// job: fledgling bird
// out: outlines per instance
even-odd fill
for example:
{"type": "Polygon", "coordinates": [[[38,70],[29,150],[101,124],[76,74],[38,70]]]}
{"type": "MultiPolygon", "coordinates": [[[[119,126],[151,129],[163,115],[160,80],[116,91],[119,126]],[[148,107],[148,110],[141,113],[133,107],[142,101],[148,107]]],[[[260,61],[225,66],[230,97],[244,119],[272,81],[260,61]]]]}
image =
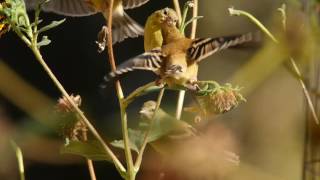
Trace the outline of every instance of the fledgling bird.
{"type": "Polygon", "coordinates": [[[149,134],[154,135],[150,137],[151,141],[154,139],[158,139],[163,136],[168,135],[168,137],[175,138],[180,138],[187,137],[196,136],[197,132],[197,130],[191,126],[191,125],[184,121],[180,120],[178,120],[167,113],[162,109],[160,107],[157,111],[155,115],[154,115],[156,108],[156,102],[151,100],[144,103],[139,113],[140,113],[141,118],[148,121],[152,120],[154,121],[152,129],[154,130],[154,132],[149,134]]]}
{"type": "Polygon", "coordinates": [[[120,76],[130,71],[141,70],[151,71],[157,74],[161,80],[157,81],[161,84],[167,84],[169,88],[182,87],[193,90],[197,89],[196,85],[198,72],[198,64],[202,60],[219,51],[245,43],[255,40],[254,34],[250,33],[239,35],[211,38],[201,38],[193,39],[187,38],[180,32],[176,26],[178,19],[178,17],[174,10],[169,8],[165,8],[155,12],[152,16],[155,22],[157,22],[161,30],[161,34],[163,39],[162,46],[154,48],[142,54],[130,59],[119,65],[115,71],[109,73],[109,77],[105,77],[106,80],[120,76]]]}
{"type": "Polygon", "coordinates": [[[155,48],[160,47],[163,45],[163,36],[161,30],[161,25],[167,16],[172,17],[173,21],[172,22],[175,27],[179,19],[178,18],[176,13],[174,10],[167,8],[164,9],[156,11],[149,16],[145,24],[144,39],[144,47],[145,51],[149,51],[155,48]]]}
{"type": "MultiPolygon", "coordinates": [[[[86,16],[92,15],[98,13],[102,13],[106,20],[108,18],[109,0],[51,0],[43,5],[43,10],[48,12],[52,12],[63,15],[75,17],[86,16]]],[[[112,18],[113,16],[113,42],[119,42],[129,37],[133,38],[143,34],[144,32],[143,28],[136,22],[124,12],[124,9],[130,9],[138,7],[148,2],[150,0],[114,0],[113,11],[112,18]]],[[[25,0],[27,9],[33,9],[37,7],[38,1],[46,1],[44,0],[25,0]]]]}

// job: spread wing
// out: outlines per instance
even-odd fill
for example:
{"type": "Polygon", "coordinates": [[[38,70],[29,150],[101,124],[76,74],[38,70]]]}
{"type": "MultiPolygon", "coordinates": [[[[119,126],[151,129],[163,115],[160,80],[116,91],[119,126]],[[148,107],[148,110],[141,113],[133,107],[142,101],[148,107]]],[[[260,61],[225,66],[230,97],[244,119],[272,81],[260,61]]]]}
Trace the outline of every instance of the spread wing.
{"type": "Polygon", "coordinates": [[[230,36],[214,38],[202,38],[196,39],[192,42],[192,46],[188,49],[187,54],[189,58],[192,61],[197,62],[197,63],[209,56],[219,51],[248,42],[255,40],[258,38],[259,34],[247,33],[248,34],[230,36]]]}
{"type": "MultiPolygon", "coordinates": [[[[43,5],[43,10],[47,12],[51,12],[67,16],[86,16],[91,15],[96,13],[96,10],[91,6],[89,4],[86,0],[51,0],[43,5]]],[[[46,0],[25,0],[26,5],[27,9],[34,9],[37,7],[38,1],[42,2],[46,0]]]]}
{"type": "Polygon", "coordinates": [[[164,57],[160,48],[156,48],[154,49],[146,52],[131,59],[130,59],[119,65],[115,71],[109,73],[109,77],[105,77],[106,80],[110,80],[108,79],[118,77],[120,76],[131,71],[138,70],[142,70],[151,71],[157,73],[160,69],[162,65],[164,57]]]}
{"type": "Polygon", "coordinates": [[[150,0],[123,0],[123,5],[124,9],[130,9],[138,7],[148,2],[150,0]]]}

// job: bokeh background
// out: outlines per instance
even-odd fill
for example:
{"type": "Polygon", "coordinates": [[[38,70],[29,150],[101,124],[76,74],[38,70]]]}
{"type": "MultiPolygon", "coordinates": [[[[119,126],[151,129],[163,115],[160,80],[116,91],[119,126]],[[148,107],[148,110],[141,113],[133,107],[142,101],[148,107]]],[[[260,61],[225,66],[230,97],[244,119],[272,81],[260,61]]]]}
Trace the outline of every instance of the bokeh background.
{"type": "MultiPolygon", "coordinates": [[[[143,167],[137,179],[209,179],[223,179],[282,180],[286,179],[295,180],[302,179],[304,170],[304,157],[306,110],[301,87],[296,79],[277,58],[279,58],[277,48],[273,51],[265,52],[263,58],[256,56],[264,46],[227,50],[212,56],[201,64],[199,80],[215,80],[221,83],[231,82],[242,87],[247,101],[232,111],[212,118],[209,122],[203,123],[199,129],[204,133],[202,140],[190,140],[167,148],[176,148],[179,153],[171,154],[171,159],[162,158],[150,148],[144,160],[143,167]],[[240,156],[240,165],[219,159],[225,147],[240,156]]],[[[38,180],[47,179],[90,179],[84,159],[70,155],[61,155],[58,150],[64,141],[56,130],[57,122],[54,113],[54,105],[60,94],[33,56],[32,52],[22,43],[14,33],[10,32],[1,37],[0,44],[0,180],[13,180],[19,178],[15,157],[7,140],[13,138],[22,149],[25,159],[26,179],[38,180]]],[[[97,34],[104,23],[103,17],[97,15],[83,18],[68,18],[64,24],[46,33],[53,42],[48,46],[41,49],[46,61],[68,91],[68,92],[81,95],[83,101],[82,108],[98,129],[107,139],[121,138],[119,112],[117,100],[113,85],[109,83],[105,89],[100,88],[103,77],[110,70],[106,52],[99,54],[95,43],[97,34]]],[[[277,33],[281,27],[281,16],[277,10],[283,3],[287,3],[289,9],[293,32],[308,29],[308,17],[301,13],[303,8],[298,1],[258,0],[201,0],[199,4],[199,12],[204,18],[198,21],[197,37],[211,37],[257,31],[256,26],[243,17],[230,17],[227,8],[233,7],[251,12],[273,31],[277,33]]],[[[120,63],[133,56],[143,52],[143,37],[129,39],[114,46],[116,60],[120,63]]],[[[137,9],[126,11],[141,24],[144,24],[148,15],[154,11],[168,6],[173,7],[171,0],[151,0],[147,4],[137,9]]],[[[121,79],[126,94],[155,78],[154,74],[143,72],[137,72],[121,79]]],[[[112,165],[106,162],[96,162],[95,166],[98,179],[121,179],[112,165]]],[[[129,121],[131,127],[137,126],[138,112],[143,102],[156,97],[156,93],[141,98],[129,108],[129,121]]],[[[177,97],[177,92],[170,91],[165,94],[164,107],[168,112],[173,113],[177,97]]],[[[44,12],[41,17],[46,22],[63,18],[62,16],[44,12]]],[[[185,104],[192,104],[192,99],[188,96],[185,104]]],[[[301,61],[300,65],[308,65],[309,61],[301,61]]],[[[309,44],[304,38],[299,43],[309,44]]]]}

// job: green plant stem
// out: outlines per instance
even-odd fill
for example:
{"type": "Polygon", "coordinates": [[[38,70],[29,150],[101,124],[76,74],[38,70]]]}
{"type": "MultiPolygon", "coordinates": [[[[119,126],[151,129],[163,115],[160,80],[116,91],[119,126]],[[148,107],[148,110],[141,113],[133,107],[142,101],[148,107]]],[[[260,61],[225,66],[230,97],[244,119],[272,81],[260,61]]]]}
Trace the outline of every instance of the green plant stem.
{"type": "Polygon", "coordinates": [[[24,167],[23,159],[23,155],[21,150],[19,146],[12,140],[11,139],[11,144],[16,154],[16,156],[18,164],[19,172],[20,176],[20,180],[25,180],[24,167]]]}
{"type": "Polygon", "coordinates": [[[153,115],[148,129],[146,133],[145,134],[144,139],[135,163],[135,169],[138,171],[141,165],[142,159],[146,146],[148,142],[148,137],[152,129],[153,123],[154,123],[154,119],[161,104],[162,99],[164,94],[165,88],[162,88],[159,93],[157,100],[156,108],[153,115]]]}
{"type": "Polygon", "coordinates": [[[267,35],[276,43],[280,43],[279,42],[267,28],[257,19],[252,15],[249,13],[245,11],[239,10],[237,10],[233,8],[229,8],[228,10],[229,10],[230,15],[235,16],[233,15],[238,16],[242,15],[247,17],[255,24],[267,35]]]}
{"type": "MultiPolygon", "coordinates": [[[[120,82],[119,80],[116,80],[115,84],[120,107],[121,117],[122,132],[124,143],[124,147],[126,162],[127,168],[126,175],[124,178],[127,180],[134,180],[136,175],[136,172],[134,168],[131,150],[130,147],[130,142],[128,132],[128,125],[127,118],[126,107],[124,103],[124,97],[120,82]]],[[[112,20],[113,8],[114,0],[109,0],[109,6],[107,22],[108,28],[108,50],[109,62],[113,71],[117,70],[116,69],[115,58],[114,59],[112,40],[112,20]]]]}
{"type": "Polygon", "coordinates": [[[151,87],[156,86],[156,83],[155,82],[151,82],[147,84],[138,88],[127,96],[125,99],[124,101],[123,99],[124,106],[126,107],[136,98],[142,95],[143,93],[144,95],[144,91],[151,87]]]}
{"type": "MultiPolygon", "coordinates": [[[[291,64],[293,67],[293,69],[297,76],[300,84],[302,88],[304,95],[307,101],[307,103],[310,109],[316,124],[318,124],[320,123],[315,110],[314,106],[312,102],[311,97],[302,78],[301,79],[302,75],[297,65],[292,57],[289,58],[291,64]]],[[[263,31],[274,43],[279,44],[279,42],[273,35],[259,20],[249,13],[241,10],[237,10],[233,8],[228,8],[230,15],[235,15],[239,16],[242,15],[247,17],[263,31]]],[[[286,19],[287,21],[286,12],[286,6],[284,5],[283,4],[282,8],[277,9],[281,12],[282,16],[282,24],[285,32],[286,28],[286,19]]]]}
{"type": "Polygon", "coordinates": [[[301,77],[302,77],[302,75],[297,65],[292,57],[290,57],[290,62],[293,67],[294,70],[298,77],[299,82],[302,88],[303,92],[305,96],[309,107],[311,111],[313,117],[314,117],[316,124],[319,124],[319,120],[318,118],[313,104],[309,93],[303,80],[301,77]]]}
{"type": "Polygon", "coordinates": [[[190,6],[186,3],[184,6],[182,17],[181,22],[179,29],[181,33],[184,33],[185,26],[185,22],[187,17],[189,7],[187,6],[190,6]]]}

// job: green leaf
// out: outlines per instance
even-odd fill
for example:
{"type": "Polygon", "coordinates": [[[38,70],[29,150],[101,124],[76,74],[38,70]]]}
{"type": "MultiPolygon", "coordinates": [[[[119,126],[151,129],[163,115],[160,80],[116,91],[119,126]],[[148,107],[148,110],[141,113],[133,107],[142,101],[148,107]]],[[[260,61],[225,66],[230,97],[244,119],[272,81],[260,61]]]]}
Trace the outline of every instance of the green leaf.
{"type": "MultiPolygon", "coordinates": [[[[140,147],[141,147],[144,136],[144,133],[143,133],[139,130],[130,129],[129,127],[128,131],[130,143],[129,145],[131,150],[135,151],[135,152],[139,153],[140,147]]],[[[111,142],[111,145],[117,148],[125,149],[124,148],[124,141],[122,140],[113,140],[115,141],[111,142]]]]}
{"type": "Polygon", "coordinates": [[[64,22],[65,22],[66,19],[65,18],[59,21],[52,21],[50,24],[43,27],[38,31],[39,34],[43,32],[47,31],[60,25],[64,22]]]}
{"type": "MultiPolygon", "coordinates": [[[[147,142],[149,143],[154,142],[160,139],[165,136],[174,134],[179,136],[180,135],[194,135],[192,126],[185,122],[186,121],[178,120],[171,116],[161,109],[159,109],[154,119],[154,120],[151,131],[149,132],[147,142]]],[[[139,123],[139,130],[137,130],[129,129],[130,149],[138,153],[145,137],[145,135],[150,125],[149,122],[143,122],[139,123]]],[[[111,143],[114,147],[124,149],[124,144],[123,140],[116,140],[111,143]]]]}
{"type": "Polygon", "coordinates": [[[103,161],[103,160],[107,161],[111,161],[111,159],[106,153],[104,149],[101,144],[97,141],[89,141],[85,142],[75,141],[71,141],[66,145],[65,145],[60,149],[60,153],[65,154],[70,154],[82,156],[88,159],[94,160],[97,161],[103,161]]]}

